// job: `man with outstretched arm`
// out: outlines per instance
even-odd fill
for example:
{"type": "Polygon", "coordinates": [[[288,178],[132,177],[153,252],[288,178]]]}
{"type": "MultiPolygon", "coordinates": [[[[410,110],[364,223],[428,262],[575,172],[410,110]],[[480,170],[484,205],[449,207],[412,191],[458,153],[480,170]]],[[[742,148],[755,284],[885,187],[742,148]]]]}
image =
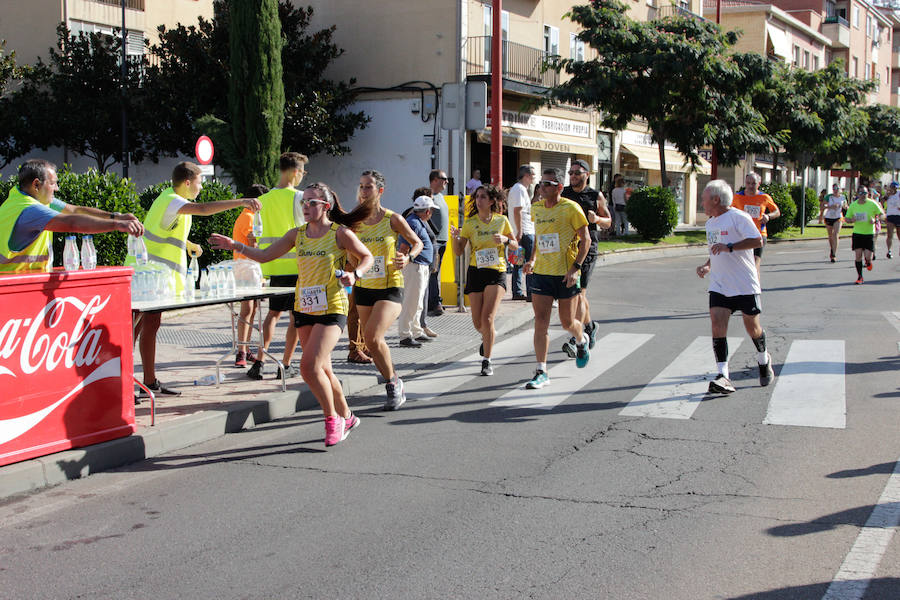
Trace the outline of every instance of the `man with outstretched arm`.
{"type": "Polygon", "coordinates": [[[741,311],[745,328],[756,348],[761,386],[768,386],[774,377],[770,356],[766,348],[766,337],[760,321],[761,307],[760,295],[761,291],[753,250],[762,247],[762,237],[751,216],[731,206],[733,195],[731,188],[724,180],[712,180],[702,192],[703,207],[709,218],[706,224],[706,230],[710,256],[704,264],[697,267],[696,272],[701,279],[710,274],[709,287],[709,308],[712,330],[712,340],[718,374],[709,384],[709,393],[730,394],[736,390],[729,379],[727,333],[729,319],[734,312],[741,311]]]}

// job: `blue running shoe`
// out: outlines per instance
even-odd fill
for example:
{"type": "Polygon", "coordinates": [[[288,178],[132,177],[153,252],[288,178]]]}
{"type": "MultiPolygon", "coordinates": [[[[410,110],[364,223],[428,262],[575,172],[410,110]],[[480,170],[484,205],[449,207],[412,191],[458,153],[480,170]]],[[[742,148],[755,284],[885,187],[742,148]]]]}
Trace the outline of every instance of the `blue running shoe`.
{"type": "Polygon", "coordinates": [[[548,375],[545,371],[541,370],[536,370],[533,378],[526,385],[526,389],[540,389],[545,385],[549,383],[550,379],[548,375]]]}
{"type": "Polygon", "coordinates": [[[585,329],[589,337],[588,349],[593,349],[596,343],[597,331],[598,327],[596,321],[591,320],[587,325],[585,329]]]}
{"type": "Polygon", "coordinates": [[[582,368],[586,367],[590,359],[590,353],[587,344],[582,344],[577,346],[576,365],[577,368],[582,368]]]}

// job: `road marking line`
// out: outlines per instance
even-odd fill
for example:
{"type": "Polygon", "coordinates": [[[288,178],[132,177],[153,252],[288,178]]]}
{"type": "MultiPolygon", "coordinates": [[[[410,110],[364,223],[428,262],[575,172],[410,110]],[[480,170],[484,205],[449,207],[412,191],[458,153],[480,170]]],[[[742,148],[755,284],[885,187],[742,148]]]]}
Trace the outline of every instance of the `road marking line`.
{"type": "Polygon", "coordinates": [[[770,400],[764,423],[769,424],[832,428],[846,428],[845,367],[844,340],[798,340],[793,342],[783,365],[770,400]]]}
{"type": "MultiPolygon", "coordinates": [[[[480,374],[482,358],[477,352],[462,358],[439,369],[416,378],[404,379],[404,388],[408,400],[421,401],[428,401],[454,389],[480,374]]],[[[523,349],[532,350],[533,330],[527,330],[518,333],[495,344],[492,351],[492,365],[496,367],[513,361],[524,356],[523,349]]],[[[562,332],[557,329],[550,329],[551,336],[562,332]]]]}
{"type": "MultiPolygon", "coordinates": [[[[619,415],[679,419],[689,419],[708,392],[709,376],[716,372],[709,367],[715,365],[712,347],[712,337],[698,337],[620,411],[619,415]]],[[[728,338],[729,360],[744,340],[739,337],[728,338]]]]}
{"type": "Polygon", "coordinates": [[[825,594],[822,600],[862,600],[870,581],[875,577],[877,568],[889,545],[893,535],[900,525],[900,460],[898,460],[892,473],[878,502],[858,536],[825,594]]]}
{"type": "Polygon", "coordinates": [[[900,331],[900,312],[884,312],[883,314],[888,321],[896,328],[899,333],[900,331]]]}
{"type": "Polygon", "coordinates": [[[593,381],[597,377],[609,370],[652,338],[654,334],[639,334],[611,333],[598,340],[587,369],[577,369],[574,360],[567,360],[547,370],[551,381],[547,388],[536,390],[525,389],[521,387],[511,391],[491,403],[490,407],[540,409],[551,410],[593,381]]]}

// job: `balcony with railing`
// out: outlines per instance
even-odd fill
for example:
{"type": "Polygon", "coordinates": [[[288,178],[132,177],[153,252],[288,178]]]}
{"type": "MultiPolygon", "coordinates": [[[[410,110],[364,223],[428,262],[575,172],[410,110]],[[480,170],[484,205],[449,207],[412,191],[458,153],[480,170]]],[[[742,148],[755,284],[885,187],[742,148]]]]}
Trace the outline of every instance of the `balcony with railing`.
{"type": "Polygon", "coordinates": [[[648,15],[648,19],[653,20],[676,17],[681,17],[694,19],[700,21],[707,21],[704,17],[681,6],[670,4],[658,7],[650,7],[648,15]]]}
{"type": "MultiPolygon", "coordinates": [[[[142,12],[145,11],[145,0],[124,0],[125,8],[142,12]]],[[[123,3],[123,0],[90,0],[94,2],[101,4],[121,7],[123,3]]]]}
{"type": "Polygon", "coordinates": [[[833,15],[825,18],[822,25],[822,34],[830,39],[834,48],[845,49],[849,48],[850,40],[850,29],[848,21],[842,17],[837,15],[833,15]]]}
{"type": "MultiPolygon", "coordinates": [[[[502,43],[502,76],[504,80],[522,85],[516,90],[526,93],[543,93],[546,89],[559,84],[559,73],[554,70],[543,70],[548,55],[544,50],[505,40],[502,43]]],[[[468,77],[491,76],[491,36],[468,37],[466,57],[466,72],[468,77]]]]}

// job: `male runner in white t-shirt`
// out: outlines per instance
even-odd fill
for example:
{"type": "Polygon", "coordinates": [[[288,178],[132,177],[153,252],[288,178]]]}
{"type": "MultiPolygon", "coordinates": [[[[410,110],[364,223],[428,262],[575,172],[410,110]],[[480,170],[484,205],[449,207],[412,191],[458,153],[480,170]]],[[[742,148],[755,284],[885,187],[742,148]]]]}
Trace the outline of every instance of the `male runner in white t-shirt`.
{"type": "Polygon", "coordinates": [[[712,180],[705,188],[702,195],[703,208],[709,217],[706,227],[710,258],[695,270],[702,279],[709,273],[709,306],[712,329],[713,347],[719,375],[709,384],[709,393],[729,394],[736,390],[729,380],[727,336],[728,322],[733,312],[742,311],[745,328],[756,347],[760,376],[760,385],[767,386],[774,377],[770,356],[766,349],[766,337],[760,321],[761,306],[760,297],[761,290],[753,250],[762,246],[762,237],[752,218],[745,212],[731,207],[733,192],[725,180],[712,180]]]}

